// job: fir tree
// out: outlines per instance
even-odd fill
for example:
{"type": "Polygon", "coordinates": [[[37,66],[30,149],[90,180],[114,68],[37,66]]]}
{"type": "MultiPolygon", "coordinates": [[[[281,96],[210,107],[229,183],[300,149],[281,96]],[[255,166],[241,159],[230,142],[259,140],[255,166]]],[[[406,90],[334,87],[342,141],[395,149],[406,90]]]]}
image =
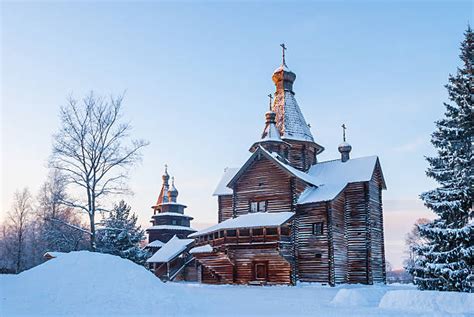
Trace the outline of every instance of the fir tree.
{"type": "Polygon", "coordinates": [[[100,227],[97,231],[97,249],[99,252],[113,254],[130,260],[138,264],[144,265],[146,260],[149,256],[148,252],[141,249],[139,245],[145,238],[145,233],[140,226],[137,226],[137,216],[133,213],[131,213],[131,207],[122,200],[119,204],[114,206],[113,210],[109,212],[102,222],[100,227]]]}
{"type": "Polygon", "coordinates": [[[440,216],[432,222],[419,226],[420,235],[427,242],[422,245],[414,248],[416,255],[415,264],[408,269],[414,277],[414,281],[420,289],[472,292],[472,268],[474,264],[472,195],[473,193],[471,168],[473,163],[472,156],[473,126],[472,108],[474,99],[474,90],[472,81],[474,56],[474,34],[468,25],[461,47],[460,57],[463,63],[455,75],[450,75],[447,87],[450,103],[444,103],[446,108],[445,117],[436,122],[436,129],[432,136],[431,143],[437,148],[437,156],[427,158],[429,165],[426,174],[438,182],[440,187],[421,194],[421,198],[427,207],[440,216]]]}

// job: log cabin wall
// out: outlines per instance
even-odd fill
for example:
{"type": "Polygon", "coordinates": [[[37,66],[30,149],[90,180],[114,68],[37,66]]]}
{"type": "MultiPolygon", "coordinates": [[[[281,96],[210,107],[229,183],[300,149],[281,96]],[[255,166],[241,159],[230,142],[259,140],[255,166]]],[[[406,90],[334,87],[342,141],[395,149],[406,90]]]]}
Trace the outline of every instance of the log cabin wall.
{"type": "Polygon", "coordinates": [[[201,276],[200,278],[202,283],[209,284],[225,284],[225,282],[222,282],[218,276],[214,273],[212,272],[206,267],[202,265],[201,266],[201,276]]]}
{"type": "Polygon", "coordinates": [[[373,176],[369,184],[369,203],[370,217],[371,239],[371,269],[373,282],[385,282],[385,261],[384,248],[383,225],[382,203],[381,196],[382,189],[380,168],[376,168],[373,176]]]}
{"type": "Polygon", "coordinates": [[[232,195],[221,195],[223,196],[218,196],[218,221],[219,223],[228,219],[232,218],[233,212],[232,199],[232,195]]]}
{"type": "Polygon", "coordinates": [[[195,231],[185,230],[163,229],[158,230],[148,231],[149,238],[149,242],[156,241],[154,240],[159,240],[165,243],[169,241],[174,235],[181,239],[186,239],[188,235],[194,232],[195,231]]]}
{"type": "Polygon", "coordinates": [[[235,283],[240,284],[248,284],[248,283],[256,280],[255,275],[255,264],[260,263],[264,263],[266,266],[267,274],[266,283],[273,284],[291,284],[291,269],[290,264],[278,251],[274,246],[269,246],[261,245],[259,246],[246,247],[233,246],[228,252],[229,256],[233,259],[235,266],[235,283]]]}
{"type": "Polygon", "coordinates": [[[344,210],[345,200],[345,195],[342,191],[331,203],[331,214],[333,250],[333,258],[334,284],[345,283],[347,282],[347,266],[348,262],[347,251],[348,253],[347,245],[346,228],[345,226],[346,222],[344,210]]]}
{"type": "Polygon", "coordinates": [[[287,159],[292,166],[303,171],[307,171],[311,166],[315,164],[317,160],[316,157],[316,148],[311,143],[291,140],[286,141],[292,145],[289,151],[287,159]]]}
{"type": "Polygon", "coordinates": [[[369,269],[370,265],[368,254],[370,254],[370,236],[367,230],[368,206],[367,198],[368,196],[366,183],[350,183],[344,191],[345,195],[345,226],[346,228],[348,264],[347,279],[347,283],[357,283],[370,284],[371,282],[369,269]]]}
{"type": "Polygon", "coordinates": [[[234,211],[236,216],[240,216],[249,212],[250,207],[249,205],[250,201],[260,201],[267,200],[267,212],[274,212],[290,211],[292,206],[292,198],[290,190],[290,176],[274,163],[269,160],[265,157],[261,156],[245,172],[235,184],[234,193],[234,211]]]}
{"type": "Polygon", "coordinates": [[[307,204],[297,206],[297,214],[296,216],[298,225],[297,244],[297,256],[298,278],[301,282],[314,282],[329,283],[329,252],[327,208],[326,203],[307,204]],[[313,224],[323,222],[323,234],[318,236],[313,234],[313,224]]]}

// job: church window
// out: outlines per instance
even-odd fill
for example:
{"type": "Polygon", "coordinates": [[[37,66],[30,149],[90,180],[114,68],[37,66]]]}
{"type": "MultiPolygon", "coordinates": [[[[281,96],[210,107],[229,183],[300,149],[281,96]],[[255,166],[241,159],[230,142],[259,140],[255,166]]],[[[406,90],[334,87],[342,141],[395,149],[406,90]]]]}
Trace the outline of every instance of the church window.
{"type": "Polygon", "coordinates": [[[250,209],[250,212],[266,212],[267,210],[267,201],[263,200],[259,201],[251,201],[249,205],[250,209]]]}
{"type": "Polygon", "coordinates": [[[323,235],[323,222],[319,222],[317,223],[313,223],[312,230],[313,235],[323,235]]]}

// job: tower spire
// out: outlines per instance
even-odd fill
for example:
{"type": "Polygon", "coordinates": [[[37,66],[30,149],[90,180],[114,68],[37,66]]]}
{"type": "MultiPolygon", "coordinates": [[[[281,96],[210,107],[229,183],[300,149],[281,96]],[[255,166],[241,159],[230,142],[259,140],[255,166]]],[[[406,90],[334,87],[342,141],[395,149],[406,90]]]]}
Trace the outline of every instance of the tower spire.
{"type": "Polygon", "coordinates": [[[347,128],[345,124],[342,124],[343,134],[343,143],[341,143],[338,147],[338,149],[341,154],[341,161],[344,162],[348,161],[350,158],[350,153],[352,149],[351,145],[350,144],[346,142],[346,130],[347,128]]]}
{"type": "Polygon", "coordinates": [[[282,66],[288,66],[286,65],[285,56],[285,52],[287,49],[287,48],[284,43],[280,44],[281,48],[282,46],[282,66]]]}
{"type": "Polygon", "coordinates": [[[269,99],[269,111],[272,111],[272,107],[273,95],[271,94],[268,95],[269,99]]]}

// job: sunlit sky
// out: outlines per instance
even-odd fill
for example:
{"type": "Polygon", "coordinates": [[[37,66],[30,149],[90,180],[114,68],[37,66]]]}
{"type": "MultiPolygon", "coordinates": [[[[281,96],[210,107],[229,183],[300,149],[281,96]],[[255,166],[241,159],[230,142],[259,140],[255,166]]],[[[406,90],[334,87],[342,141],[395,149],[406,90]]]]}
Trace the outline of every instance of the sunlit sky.
{"type": "Polygon", "coordinates": [[[132,170],[130,184],[135,194],[125,198],[132,206],[143,226],[147,226],[160,188],[163,167],[166,162],[180,192],[179,200],[188,205],[187,213],[195,218],[193,227],[202,228],[217,222],[217,202],[212,193],[225,167],[237,167],[247,159],[249,146],[258,138],[263,128],[269,93],[275,91],[270,75],[281,62],[280,42],[287,45],[287,65],[298,75],[294,87],[299,104],[317,142],[327,148],[318,159],[323,160],[338,158],[337,146],[341,141],[341,123],[347,124],[348,141],[353,145],[352,157],[377,154],[380,158],[388,188],[384,195],[384,211],[387,260],[396,268],[402,265],[404,236],[418,217],[433,217],[417,198],[420,193],[436,185],[425,176],[426,163],[423,156],[435,153],[429,142],[435,119],[441,118],[447,95],[443,86],[458,64],[459,42],[473,12],[472,2],[442,1],[316,2],[180,2],[90,2],[56,3],[1,2],[1,219],[11,206],[14,191],[27,186],[36,195],[47,174],[47,160],[51,150],[52,135],[59,127],[58,109],[70,94],[79,98],[92,90],[103,95],[127,93],[124,101],[125,117],[132,120],[134,137],[148,139],[152,143],[145,149],[142,163],[132,170]]]}

